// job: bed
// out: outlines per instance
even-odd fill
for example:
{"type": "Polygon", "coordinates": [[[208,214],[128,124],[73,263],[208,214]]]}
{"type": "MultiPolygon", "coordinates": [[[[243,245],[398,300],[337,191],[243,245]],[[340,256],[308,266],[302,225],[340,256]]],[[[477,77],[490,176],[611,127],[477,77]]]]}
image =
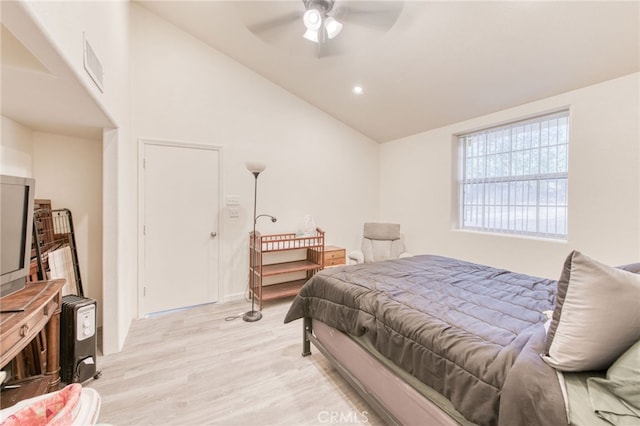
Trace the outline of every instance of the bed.
{"type": "Polygon", "coordinates": [[[556,304],[558,282],[441,256],[422,255],[362,265],[352,265],[324,270],[308,280],[294,300],[285,318],[285,323],[303,318],[303,356],[311,353],[310,342],[318,348],[389,424],[413,424],[546,425],[571,423],[567,408],[567,390],[556,369],[540,356],[548,350],[546,323],[556,304]]]}

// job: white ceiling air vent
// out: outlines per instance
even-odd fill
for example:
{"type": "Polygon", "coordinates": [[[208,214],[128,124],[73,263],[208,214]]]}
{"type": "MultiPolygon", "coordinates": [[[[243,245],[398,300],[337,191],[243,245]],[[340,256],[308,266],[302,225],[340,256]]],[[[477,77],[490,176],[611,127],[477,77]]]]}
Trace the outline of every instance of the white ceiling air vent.
{"type": "Polygon", "coordinates": [[[87,72],[97,86],[101,92],[104,92],[103,85],[103,69],[102,65],[88,41],[83,32],[84,46],[84,67],[87,72]]]}

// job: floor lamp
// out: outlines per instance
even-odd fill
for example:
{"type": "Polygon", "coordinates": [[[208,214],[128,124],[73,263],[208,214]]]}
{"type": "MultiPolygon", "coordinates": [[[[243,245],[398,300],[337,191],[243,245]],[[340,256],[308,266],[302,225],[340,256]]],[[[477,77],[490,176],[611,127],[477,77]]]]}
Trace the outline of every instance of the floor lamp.
{"type": "Polygon", "coordinates": [[[257,162],[247,162],[246,167],[254,176],[255,180],[254,185],[254,202],[253,225],[253,231],[252,236],[253,240],[252,245],[253,249],[250,248],[250,278],[251,300],[251,311],[246,312],[243,316],[243,320],[247,322],[254,322],[259,320],[263,317],[261,311],[256,311],[254,306],[255,302],[255,270],[254,270],[256,250],[256,226],[258,218],[264,216],[270,217],[272,222],[277,222],[276,218],[270,215],[257,215],[257,181],[260,173],[265,170],[266,166],[265,164],[257,162]]]}

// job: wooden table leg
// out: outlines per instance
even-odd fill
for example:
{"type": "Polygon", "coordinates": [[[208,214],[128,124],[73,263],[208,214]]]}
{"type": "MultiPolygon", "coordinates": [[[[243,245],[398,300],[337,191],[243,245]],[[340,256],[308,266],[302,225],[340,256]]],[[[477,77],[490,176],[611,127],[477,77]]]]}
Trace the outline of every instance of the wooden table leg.
{"type": "Polygon", "coordinates": [[[59,347],[60,315],[62,308],[58,307],[51,317],[46,326],[47,344],[47,358],[46,369],[44,373],[49,379],[49,392],[58,390],[60,382],[59,347]]]}

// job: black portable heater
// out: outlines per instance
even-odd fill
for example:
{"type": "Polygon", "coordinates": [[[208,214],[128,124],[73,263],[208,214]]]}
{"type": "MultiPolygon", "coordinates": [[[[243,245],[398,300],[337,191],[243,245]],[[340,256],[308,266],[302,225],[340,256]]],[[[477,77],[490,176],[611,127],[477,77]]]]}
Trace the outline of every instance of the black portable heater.
{"type": "Polygon", "coordinates": [[[65,295],[62,299],[60,346],[61,380],[66,383],[81,383],[92,377],[96,378],[100,375],[97,371],[96,360],[97,341],[96,336],[96,301],[92,299],[74,295],[65,295]]]}
{"type": "Polygon", "coordinates": [[[69,209],[51,209],[51,202],[47,200],[39,200],[40,209],[34,210],[33,240],[37,263],[37,275],[39,280],[46,280],[51,273],[50,258],[44,254],[60,248],[69,247],[71,255],[71,266],[63,268],[69,275],[72,293],[62,297],[62,302],[60,320],[60,356],[61,380],[67,384],[83,382],[92,377],[97,379],[102,373],[97,371],[96,360],[97,345],[96,326],[96,300],[84,297],[83,287],[80,273],[72,214],[69,209]]]}

